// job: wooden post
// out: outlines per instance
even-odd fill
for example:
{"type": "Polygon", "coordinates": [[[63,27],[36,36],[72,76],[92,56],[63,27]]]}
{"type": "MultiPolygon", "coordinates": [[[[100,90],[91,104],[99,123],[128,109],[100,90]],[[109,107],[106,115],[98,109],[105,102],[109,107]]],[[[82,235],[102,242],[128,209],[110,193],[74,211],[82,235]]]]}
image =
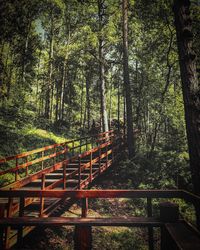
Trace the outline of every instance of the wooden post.
{"type": "MultiPolygon", "coordinates": [[[[15,181],[18,181],[18,170],[16,170],[15,173],[15,181]]],[[[16,158],[16,167],[18,167],[18,158],[16,158]]]]}
{"type": "MultiPolygon", "coordinates": [[[[28,176],[28,166],[26,166],[26,176],[28,176]]],[[[28,163],[28,155],[26,158],[26,163],[28,163]]]]}
{"type": "Polygon", "coordinates": [[[66,163],[64,163],[63,168],[63,188],[65,191],[66,187],[66,163]]]}
{"type": "Polygon", "coordinates": [[[101,148],[99,146],[99,175],[101,172],[101,148]]]}
{"type": "Polygon", "coordinates": [[[170,202],[164,202],[160,204],[160,217],[161,221],[169,223],[170,222],[177,222],[179,218],[179,206],[177,204],[170,202]]]}
{"type": "Polygon", "coordinates": [[[44,155],[44,151],[42,151],[42,171],[44,168],[44,163],[43,159],[44,155]]]}
{"type": "MultiPolygon", "coordinates": [[[[149,250],[154,250],[154,242],[153,231],[153,227],[149,226],[148,229],[148,238],[149,250]]],[[[152,217],[152,200],[151,198],[147,198],[147,213],[148,217],[152,217]]]]}
{"type": "MultiPolygon", "coordinates": [[[[53,159],[53,165],[55,165],[56,161],[56,156],[54,156],[53,159]]],[[[56,150],[57,152],[55,145],[54,147],[54,154],[56,154],[56,150]]]]}
{"type": "Polygon", "coordinates": [[[108,144],[106,147],[106,168],[108,168],[108,144]]]}
{"type": "Polygon", "coordinates": [[[81,158],[79,155],[78,162],[79,160],[78,173],[78,189],[81,189],[81,158]]]}
{"type": "MultiPolygon", "coordinates": [[[[0,227],[0,249],[4,249],[4,228],[2,227],[0,227]]],[[[4,218],[5,214],[5,204],[0,204],[0,218],[4,218]]]]}
{"type": "Polygon", "coordinates": [[[86,218],[87,217],[88,209],[88,198],[83,198],[82,201],[82,217],[86,218]]]}
{"type": "MultiPolygon", "coordinates": [[[[19,249],[20,249],[23,243],[23,226],[20,226],[18,230],[17,239],[17,245],[19,249]]],[[[22,197],[20,199],[19,213],[19,217],[23,217],[24,215],[25,199],[26,198],[22,197]]]]}
{"type": "MultiPolygon", "coordinates": [[[[92,230],[91,226],[75,226],[74,243],[74,249],[77,250],[91,250],[92,248],[92,230]]],[[[87,198],[83,198],[82,201],[82,217],[87,217],[88,205],[88,200],[87,198]]]]}
{"type": "Polygon", "coordinates": [[[114,160],[114,148],[113,143],[112,141],[111,148],[112,152],[111,153],[111,158],[113,159],[111,159],[113,164],[114,160]]]}
{"type": "Polygon", "coordinates": [[[92,181],[92,162],[93,158],[93,154],[91,151],[90,156],[90,178],[89,179],[91,183],[92,181]]]}
{"type": "MultiPolygon", "coordinates": [[[[9,241],[11,228],[9,227],[7,227],[5,231],[5,249],[9,249],[9,241]]],[[[12,217],[12,212],[13,202],[13,198],[9,198],[8,202],[7,215],[8,218],[12,217]]]]}
{"type": "MultiPolygon", "coordinates": [[[[44,199],[42,196],[40,199],[40,217],[44,216],[43,215],[44,205],[44,199]]],[[[41,183],[41,190],[45,190],[45,174],[42,174],[41,183]]]]}
{"type": "MultiPolygon", "coordinates": [[[[169,202],[164,202],[160,204],[160,217],[161,221],[165,222],[166,223],[174,223],[178,221],[179,217],[179,208],[177,204],[169,202]]],[[[170,237],[164,225],[161,229],[161,250],[164,250],[173,249],[173,243],[170,239],[170,237]]]]}

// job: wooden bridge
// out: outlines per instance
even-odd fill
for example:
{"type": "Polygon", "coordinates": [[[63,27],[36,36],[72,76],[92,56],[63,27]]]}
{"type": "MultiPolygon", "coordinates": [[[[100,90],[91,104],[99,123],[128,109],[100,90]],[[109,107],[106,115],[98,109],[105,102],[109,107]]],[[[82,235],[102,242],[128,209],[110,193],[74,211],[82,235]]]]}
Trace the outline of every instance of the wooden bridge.
{"type": "Polygon", "coordinates": [[[99,176],[117,160],[124,145],[124,140],[122,136],[115,134],[113,130],[90,137],[83,138],[49,146],[6,158],[0,160],[2,167],[0,174],[1,178],[5,181],[0,192],[0,249],[8,249],[15,245],[20,248],[23,243],[23,237],[36,227],[71,225],[75,225],[75,249],[92,249],[92,235],[91,230],[92,226],[116,226],[139,227],[147,227],[149,236],[149,249],[154,249],[154,234],[153,227],[161,227],[161,247],[163,250],[172,249],[200,249],[200,232],[184,220],[179,218],[177,205],[170,203],[162,203],[160,207],[160,216],[155,217],[152,207],[152,199],[174,198],[181,199],[191,203],[195,206],[200,206],[200,197],[182,190],[82,190],[89,186],[97,176],[99,176]],[[141,217],[93,218],[87,216],[88,206],[88,199],[101,198],[145,198],[147,202],[147,208],[146,217],[141,217]],[[71,205],[78,200],[82,200],[82,213],[79,218],[60,217],[59,215],[71,205]]]}

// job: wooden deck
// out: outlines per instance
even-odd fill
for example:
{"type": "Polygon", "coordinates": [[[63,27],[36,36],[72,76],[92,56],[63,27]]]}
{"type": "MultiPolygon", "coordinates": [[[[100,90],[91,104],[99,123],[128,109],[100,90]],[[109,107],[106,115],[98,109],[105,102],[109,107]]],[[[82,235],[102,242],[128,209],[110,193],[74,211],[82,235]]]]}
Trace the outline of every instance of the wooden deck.
{"type": "Polygon", "coordinates": [[[110,131],[91,138],[91,143],[87,137],[85,143],[81,137],[80,146],[74,143],[78,140],[61,144],[57,144],[14,156],[1,159],[0,163],[5,165],[11,162],[15,165],[0,172],[1,177],[12,173],[14,177],[12,182],[2,187],[0,191],[0,249],[8,249],[17,243],[19,248],[22,245],[24,236],[31,232],[36,227],[59,226],[68,225],[75,226],[75,249],[82,250],[91,249],[92,245],[92,232],[91,230],[93,226],[115,226],[138,227],[147,227],[149,238],[149,249],[154,250],[154,227],[161,227],[161,250],[173,250],[178,249],[193,250],[200,249],[200,232],[182,219],[170,214],[173,210],[168,210],[167,215],[164,219],[161,212],[159,217],[153,217],[154,213],[152,203],[154,199],[181,199],[200,207],[200,197],[183,190],[86,190],[88,186],[117,160],[124,145],[123,139],[118,137],[110,131]],[[146,199],[146,217],[118,217],[102,218],[87,217],[88,207],[88,200],[98,198],[113,198],[146,199]],[[77,201],[81,201],[82,209],[80,217],[62,217],[58,216],[72,204],[77,201]],[[34,170],[33,165],[37,167],[34,170]],[[30,156],[30,160],[26,159],[30,156]]]}
{"type": "MultiPolygon", "coordinates": [[[[11,190],[19,191],[24,193],[25,191],[50,190],[54,192],[64,190],[74,190],[87,188],[89,184],[111,166],[114,160],[117,159],[118,149],[121,145],[116,144],[116,134],[115,136],[112,130],[108,132],[99,134],[90,138],[88,137],[82,138],[64,143],[52,145],[13,156],[2,159],[0,159],[0,164],[5,166],[9,164],[14,165],[7,169],[0,171],[1,178],[9,174],[13,174],[13,181],[2,187],[0,193],[3,191],[12,192],[11,190]]],[[[64,207],[63,204],[68,205],[70,198],[65,198],[51,197],[45,198],[41,197],[37,198],[28,197],[22,201],[18,198],[9,198],[9,196],[0,198],[1,207],[5,207],[4,216],[11,217],[19,216],[19,214],[31,217],[47,217],[51,216],[64,207]],[[23,207],[23,211],[19,210],[22,205],[23,207]]],[[[18,242],[18,231],[12,228],[8,230],[8,232],[4,234],[4,247],[9,248],[18,242]]],[[[25,235],[33,229],[33,227],[24,227],[21,236],[25,235]]]]}

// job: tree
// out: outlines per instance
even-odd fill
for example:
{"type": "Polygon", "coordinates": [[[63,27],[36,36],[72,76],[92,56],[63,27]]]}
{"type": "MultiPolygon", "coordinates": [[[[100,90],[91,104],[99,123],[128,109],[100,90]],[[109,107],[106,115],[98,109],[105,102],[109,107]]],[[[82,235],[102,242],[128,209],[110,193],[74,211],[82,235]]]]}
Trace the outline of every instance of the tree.
{"type": "Polygon", "coordinates": [[[133,157],[135,154],[135,141],[133,131],[133,121],[132,106],[131,93],[130,84],[129,73],[128,54],[128,2],[127,0],[123,0],[122,5],[123,21],[122,25],[123,33],[123,69],[124,85],[126,98],[126,102],[127,126],[127,141],[129,153],[129,158],[133,157]]]}
{"type": "Polygon", "coordinates": [[[108,125],[108,121],[106,103],[106,98],[105,91],[106,93],[105,84],[105,68],[104,49],[103,45],[104,46],[102,34],[101,35],[102,29],[104,24],[103,23],[105,12],[104,14],[105,8],[104,1],[100,0],[98,0],[98,8],[99,26],[99,67],[99,78],[100,84],[101,102],[101,110],[102,128],[103,132],[107,131],[109,130],[108,125]]]}
{"type": "MultiPolygon", "coordinates": [[[[176,27],[177,41],[179,57],[180,71],[182,83],[182,87],[184,103],[185,113],[186,127],[190,160],[190,165],[194,190],[199,196],[200,194],[200,134],[200,86],[198,82],[196,70],[196,66],[195,62],[196,56],[193,50],[192,45],[193,36],[192,29],[190,13],[190,0],[175,0],[174,3],[175,27],[176,27]]],[[[198,219],[199,228],[200,226],[200,208],[196,208],[198,219]]]]}

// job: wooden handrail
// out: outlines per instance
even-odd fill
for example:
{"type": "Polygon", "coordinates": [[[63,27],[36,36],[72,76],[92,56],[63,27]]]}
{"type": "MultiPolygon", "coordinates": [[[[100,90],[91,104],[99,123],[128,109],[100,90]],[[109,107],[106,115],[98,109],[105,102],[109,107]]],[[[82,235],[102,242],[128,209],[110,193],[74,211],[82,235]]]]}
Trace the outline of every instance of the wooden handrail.
{"type": "Polygon", "coordinates": [[[172,189],[174,190],[69,190],[65,191],[65,190],[13,190],[1,190],[0,192],[0,196],[1,198],[24,197],[40,197],[63,198],[74,198],[78,199],[87,198],[177,198],[184,199],[193,203],[197,203],[197,201],[200,205],[200,197],[189,192],[184,190],[176,190],[172,189]]]}
{"type": "Polygon", "coordinates": [[[0,159],[0,164],[2,164],[12,160],[23,158],[31,155],[34,154],[49,150],[50,149],[51,149],[61,146],[65,146],[67,144],[72,142],[70,141],[68,142],[64,142],[59,144],[55,144],[47,146],[37,149],[33,150],[23,153],[12,156],[10,156],[3,158],[0,159]]]}
{"type": "Polygon", "coordinates": [[[39,158],[36,159],[32,161],[30,161],[26,163],[19,165],[16,167],[5,170],[0,172],[0,176],[10,172],[14,172],[20,169],[22,169],[37,163],[41,163],[40,162],[48,159],[52,159],[54,157],[58,156],[67,152],[67,149],[65,149],[59,152],[55,153],[39,158]]]}
{"type": "MultiPolygon", "coordinates": [[[[84,198],[184,198],[184,195],[185,191],[183,190],[65,190],[47,190],[49,191],[43,190],[45,191],[39,190],[3,190],[1,191],[0,192],[0,197],[4,198],[7,197],[45,197],[58,198],[62,198],[66,197],[79,199],[84,198]]],[[[189,193],[186,194],[189,195],[189,193]]]]}
{"type": "MultiPolygon", "coordinates": [[[[0,171],[0,176],[4,175],[8,173],[12,173],[17,171],[20,169],[22,169],[37,163],[43,162],[43,161],[51,159],[54,157],[58,156],[67,152],[68,143],[69,144],[78,141],[86,139],[91,138],[94,136],[89,136],[87,137],[80,138],[73,140],[64,142],[59,144],[55,144],[37,149],[23,153],[14,156],[10,156],[5,158],[0,159],[0,164],[2,164],[12,160],[16,160],[16,166],[2,171],[0,171]],[[20,165],[17,164],[18,161],[17,160],[21,158],[27,157],[34,154],[47,151],[47,150],[55,148],[53,149],[55,149],[62,146],[65,146],[65,149],[59,152],[44,156],[43,156],[32,161],[30,161],[20,165]]],[[[99,138],[101,136],[107,134],[111,134],[113,133],[112,129],[111,131],[109,131],[95,135],[95,137],[99,138]]],[[[78,148],[78,147],[86,145],[87,144],[85,144],[74,147],[71,148],[73,149],[78,148]]],[[[107,137],[110,138],[111,136],[107,137]]]]}
{"type": "Polygon", "coordinates": [[[126,218],[122,217],[115,217],[107,218],[109,217],[103,218],[98,218],[90,217],[84,218],[62,217],[47,217],[49,218],[41,217],[17,217],[13,218],[0,218],[0,224],[3,226],[56,226],[71,225],[98,226],[126,226],[130,227],[132,226],[137,227],[141,227],[141,226],[145,227],[150,225],[155,227],[159,227],[163,225],[164,223],[159,220],[158,218],[150,217],[147,218],[143,217],[130,217],[126,218]]]}
{"type": "MultiPolygon", "coordinates": [[[[100,148],[104,148],[112,144],[109,140],[108,142],[102,144],[94,148],[93,148],[88,151],[81,154],[78,154],[72,157],[71,157],[59,162],[57,162],[51,166],[43,169],[39,171],[17,181],[3,187],[0,189],[2,190],[10,188],[19,188],[27,184],[32,181],[37,180],[35,179],[41,178],[42,174],[46,174],[59,169],[62,168],[63,165],[66,165],[75,161],[80,157],[81,158],[83,158],[87,156],[91,153],[97,152],[100,148]]],[[[3,172],[12,172],[20,170],[18,169],[24,168],[33,164],[37,162],[41,162],[42,158],[39,158],[35,160],[34,161],[25,163],[15,168],[6,170],[3,172]]],[[[84,169],[88,167],[88,165],[86,164],[82,166],[82,169],[84,169]]],[[[98,161],[98,158],[97,158],[93,160],[93,164],[98,161]]],[[[51,158],[52,158],[56,155],[52,153],[51,158]]],[[[102,158],[106,157],[105,156],[104,153],[101,157],[102,158]]],[[[59,152],[57,152],[57,154],[62,154],[59,152]]],[[[48,159],[48,156],[46,156],[46,159],[48,159]]],[[[109,154],[111,153],[109,150],[109,154]]]]}
{"type": "Polygon", "coordinates": [[[10,156],[3,158],[0,159],[0,164],[2,164],[12,160],[19,159],[25,157],[26,157],[33,154],[40,153],[40,152],[55,148],[55,147],[64,146],[67,144],[69,144],[77,141],[86,139],[91,138],[95,136],[95,137],[99,137],[105,134],[111,133],[114,131],[112,130],[105,132],[91,136],[84,137],[68,141],[62,142],[64,143],[54,144],[37,149],[33,150],[23,153],[21,153],[16,155],[10,156]]]}

